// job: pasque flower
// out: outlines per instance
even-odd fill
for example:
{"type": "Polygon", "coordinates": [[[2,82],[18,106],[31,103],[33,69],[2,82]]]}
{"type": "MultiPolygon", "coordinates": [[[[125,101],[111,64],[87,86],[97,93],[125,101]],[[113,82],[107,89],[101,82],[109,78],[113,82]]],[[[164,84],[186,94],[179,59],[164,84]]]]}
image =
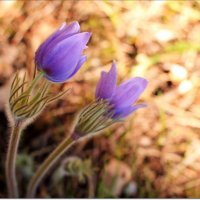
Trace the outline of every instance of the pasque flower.
{"type": "Polygon", "coordinates": [[[139,104],[133,105],[146,88],[147,84],[148,83],[146,79],[139,77],[135,77],[124,82],[118,86],[117,85],[116,83],[117,79],[117,71],[115,62],[113,62],[112,67],[109,72],[102,72],[101,77],[97,85],[96,92],[96,99],[103,99],[107,101],[113,107],[111,108],[114,113],[112,117],[113,119],[117,118],[122,119],[126,117],[136,110],[145,106],[145,104],[139,104]]]}
{"type": "Polygon", "coordinates": [[[56,162],[71,146],[88,137],[93,136],[100,133],[101,131],[124,118],[136,110],[146,105],[142,104],[133,105],[145,89],[147,85],[147,80],[143,78],[137,77],[131,79],[125,82],[118,86],[116,85],[117,77],[117,73],[116,64],[113,62],[111,70],[107,74],[106,72],[102,72],[100,81],[97,86],[96,93],[96,97],[95,101],[90,104],[80,111],[75,120],[71,134],[69,134],[69,137],[64,139],[47,158],[38,169],[31,180],[28,187],[27,197],[32,198],[34,197],[37,188],[41,181],[46,175],[48,171],[56,162]]]}
{"type": "Polygon", "coordinates": [[[116,85],[117,79],[117,71],[115,62],[113,62],[112,66],[109,72],[102,72],[101,77],[97,85],[96,92],[96,97],[95,101],[87,106],[81,111],[76,124],[74,131],[72,135],[73,139],[76,140],[84,136],[93,135],[99,133],[104,129],[119,121],[120,121],[135,111],[140,108],[145,107],[145,104],[134,104],[145,89],[147,85],[147,80],[143,78],[139,77],[135,77],[131,79],[126,81],[118,86],[116,85]]]}
{"type": "Polygon", "coordinates": [[[85,32],[80,33],[80,27],[78,22],[74,22],[68,25],[65,23],[55,32],[42,43],[36,52],[35,59],[36,66],[38,70],[43,72],[45,77],[49,80],[53,82],[59,82],[57,83],[63,82],[67,80],[75,74],[80,68],[86,60],[86,56],[82,54],[84,49],[87,47],[86,45],[90,39],[91,33],[85,32]]]}

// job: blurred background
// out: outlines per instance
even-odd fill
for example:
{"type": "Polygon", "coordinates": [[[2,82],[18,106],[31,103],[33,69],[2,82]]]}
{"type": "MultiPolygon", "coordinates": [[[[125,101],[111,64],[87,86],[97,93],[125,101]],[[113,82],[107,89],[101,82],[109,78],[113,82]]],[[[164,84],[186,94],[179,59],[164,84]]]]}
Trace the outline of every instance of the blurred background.
{"type": "Polygon", "coordinates": [[[59,27],[62,22],[79,21],[82,31],[89,31],[93,33],[86,53],[89,59],[79,72],[67,83],[53,86],[54,92],[69,88],[73,88],[71,95],[51,104],[36,121],[25,130],[20,144],[19,155],[17,159],[17,172],[21,193],[25,192],[28,181],[38,166],[63,138],[69,134],[70,125],[76,112],[93,100],[96,84],[102,70],[109,71],[113,58],[118,64],[119,82],[134,76],[142,76],[149,80],[148,87],[139,100],[147,103],[148,107],[144,109],[140,109],[123,123],[119,123],[108,129],[103,134],[74,147],[66,154],[61,162],[55,166],[47,178],[43,181],[38,190],[37,197],[96,197],[100,198],[109,197],[188,197],[193,198],[200,197],[200,82],[200,1],[153,1],[87,0],[74,1],[70,0],[56,1],[0,0],[0,11],[0,197],[6,197],[4,165],[9,129],[5,114],[5,105],[11,79],[17,70],[23,73],[26,69],[31,76],[34,68],[34,54],[41,42],[59,27]]]}

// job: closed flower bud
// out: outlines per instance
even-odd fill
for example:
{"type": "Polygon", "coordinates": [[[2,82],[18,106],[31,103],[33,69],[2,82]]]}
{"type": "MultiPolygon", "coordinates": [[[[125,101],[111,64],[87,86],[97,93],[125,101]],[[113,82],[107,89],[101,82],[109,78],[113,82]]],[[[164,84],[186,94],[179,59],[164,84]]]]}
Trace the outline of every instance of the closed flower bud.
{"type": "Polygon", "coordinates": [[[35,59],[36,66],[38,70],[44,72],[44,77],[49,80],[53,82],[59,82],[57,83],[63,82],[67,80],[73,76],[80,68],[86,60],[86,56],[82,54],[91,36],[91,33],[85,32],[80,33],[80,27],[77,21],[68,25],[65,23],[44,42],[40,46],[36,52],[35,59]]]}

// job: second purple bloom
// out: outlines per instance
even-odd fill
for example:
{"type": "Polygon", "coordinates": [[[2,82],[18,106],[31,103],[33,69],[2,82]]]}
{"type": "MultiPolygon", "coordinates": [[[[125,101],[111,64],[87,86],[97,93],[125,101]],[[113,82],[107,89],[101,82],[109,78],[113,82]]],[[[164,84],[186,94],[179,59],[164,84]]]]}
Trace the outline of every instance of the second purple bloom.
{"type": "Polygon", "coordinates": [[[146,79],[139,77],[135,77],[131,79],[124,82],[118,86],[117,85],[117,72],[116,65],[113,61],[112,67],[109,72],[102,72],[100,80],[98,83],[96,90],[96,99],[104,99],[108,101],[111,106],[113,106],[113,109],[114,113],[113,118],[118,118],[122,119],[126,117],[133,112],[140,108],[146,106],[143,104],[139,104],[133,105],[144,91],[148,83],[146,79]]]}

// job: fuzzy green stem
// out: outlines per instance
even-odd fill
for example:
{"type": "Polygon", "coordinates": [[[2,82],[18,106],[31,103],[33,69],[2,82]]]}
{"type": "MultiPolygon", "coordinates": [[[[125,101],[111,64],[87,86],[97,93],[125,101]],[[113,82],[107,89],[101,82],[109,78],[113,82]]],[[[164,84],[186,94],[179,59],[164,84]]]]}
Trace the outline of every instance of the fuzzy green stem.
{"type": "Polygon", "coordinates": [[[41,181],[47,173],[49,170],[56,162],[76,141],[74,140],[70,137],[68,137],[60,143],[57,147],[47,158],[38,169],[35,174],[32,178],[29,184],[27,194],[27,198],[32,198],[35,196],[36,190],[41,181]]]}
{"type": "Polygon", "coordinates": [[[6,160],[6,168],[5,166],[6,174],[6,179],[8,191],[8,194],[9,198],[17,198],[18,196],[18,192],[16,176],[15,168],[16,162],[16,158],[18,146],[22,130],[20,121],[19,123],[18,121],[13,127],[12,130],[10,137],[8,149],[6,160]]]}
{"type": "MultiPolygon", "coordinates": [[[[14,123],[10,137],[8,146],[8,150],[6,160],[6,164],[5,168],[6,174],[6,179],[8,191],[8,194],[9,198],[16,198],[19,196],[18,192],[16,174],[16,159],[18,148],[20,138],[22,130],[22,123],[24,122],[14,119],[14,123]]],[[[42,73],[41,71],[33,80],[30,85],[27,91],[30,92],[34,88],[36,84],[44,75],[43,71],[42,73]]],[[[19,91],[19,90],[21,86],[21,90],[22,96],[23,98],[27,96],[26,91],[24,95],[23,92],[23,86],[25,83],[25,74],[24,77],[22,85],[17,89],[16,88],[14,93],[13,91],[12,94],[10,98],[10,101],[13,97],[13,93],[14,94],[19,91]]],[[[15,106],[21,98],[17,99],[19,100],[15,99],[15,101],[12,105],[11,104],[9,109],[13,115],[13,110],[15,106]]],[[[23,101],[22,104],[25,104],[25,101],[23,101]]],[[[14,79],[13,83],[14,84],[15,83],[15,79],[14,79]]],[[[11,92],[12,90],[13,85],[12,85],[11,88],[11,92]]],[[[9,115],[8,118],[9,120],[9,115]]]]}

